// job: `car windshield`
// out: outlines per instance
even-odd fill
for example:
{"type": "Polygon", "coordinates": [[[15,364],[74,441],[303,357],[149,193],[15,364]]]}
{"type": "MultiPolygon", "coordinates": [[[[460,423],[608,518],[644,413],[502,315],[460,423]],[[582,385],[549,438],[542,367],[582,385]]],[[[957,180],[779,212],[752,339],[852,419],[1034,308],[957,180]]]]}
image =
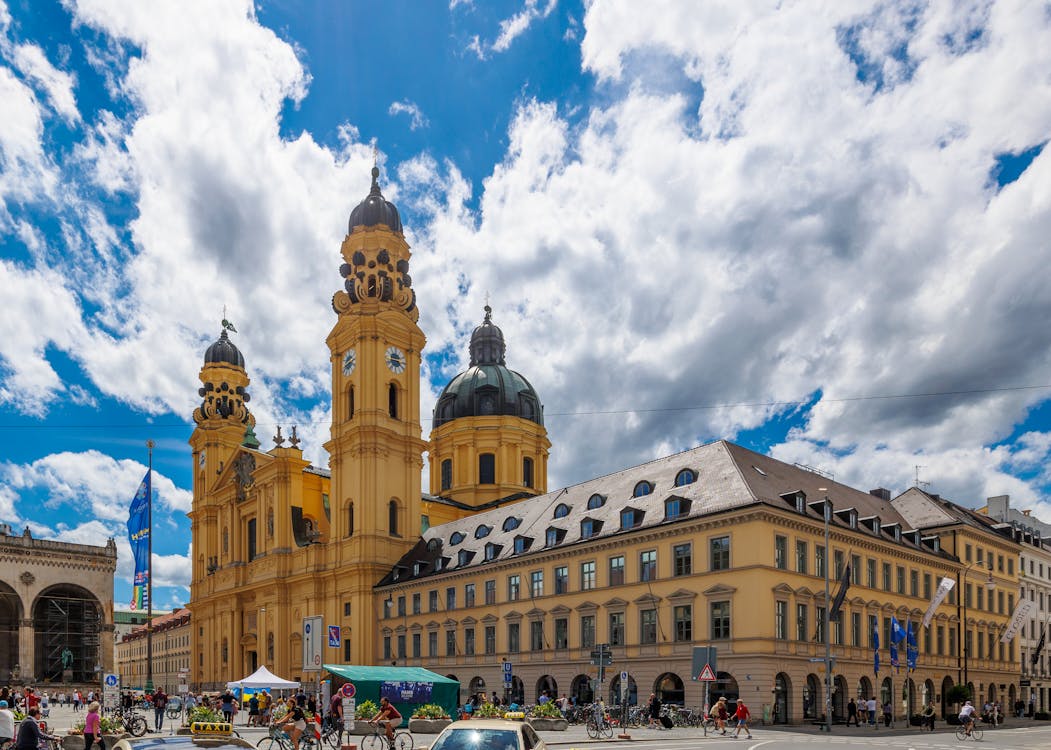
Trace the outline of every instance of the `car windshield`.
{"type": "Polygon", "coordinates": [[[446,732],[432,745],[431,750],[519,750],[517,732],[513,730],[493,729],[458,729],[446,732]]]}

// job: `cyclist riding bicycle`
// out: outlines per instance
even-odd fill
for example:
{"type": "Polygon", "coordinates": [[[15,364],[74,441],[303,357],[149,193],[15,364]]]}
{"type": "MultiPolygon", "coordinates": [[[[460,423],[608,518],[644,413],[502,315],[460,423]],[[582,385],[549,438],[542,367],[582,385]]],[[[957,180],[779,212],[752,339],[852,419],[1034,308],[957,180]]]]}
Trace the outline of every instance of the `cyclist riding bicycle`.
{"type": "Polygon", "coordinates": [[[380,708],[376,715],[369,720],[369,724],[383,724],[385,728],[385,732],[389,745],[393,747],[394,737],[394,727],[402,722],[402,716],[386,697],[382,697],[380,703],[380,708]]]}
{"type": "Polygon", "coordinates": [[[965,728],[966,735],[970,735],[974,724],[975,708],[970,700],[967,700],[961,709],[958,717],[961,723],[965,728]]]}
{"type": "Polygon", "coordinates": [[[293,747],[298,750],[299,746],[299,741],[303,733],[306,729],[306,724],[304,710],[298,704],[294,698],[288,698],[288,710],[282,720],[284,722],[281,729],[290,735],[293,747]]]}

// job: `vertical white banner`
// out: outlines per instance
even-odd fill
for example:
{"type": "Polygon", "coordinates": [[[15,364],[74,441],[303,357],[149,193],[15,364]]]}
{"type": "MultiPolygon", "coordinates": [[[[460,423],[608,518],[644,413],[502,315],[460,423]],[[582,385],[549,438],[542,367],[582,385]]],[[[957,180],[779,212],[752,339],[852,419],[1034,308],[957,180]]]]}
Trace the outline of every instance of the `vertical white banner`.
{"type": "Polygon", "coordinates": [[[950,578],[942,578],[925,614],[921,623],[924,628],[929,627],[930,622],[937,608],[945,598],[949,592],[955,585],[955,581],[950,578]]]}

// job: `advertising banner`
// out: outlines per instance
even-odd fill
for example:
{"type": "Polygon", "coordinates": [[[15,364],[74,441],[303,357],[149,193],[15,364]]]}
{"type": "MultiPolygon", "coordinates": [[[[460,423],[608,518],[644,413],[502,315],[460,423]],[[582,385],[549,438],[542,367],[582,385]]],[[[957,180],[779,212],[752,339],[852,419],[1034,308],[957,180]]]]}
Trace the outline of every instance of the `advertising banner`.
{"type": "Polygon", "coordinates": [[[429,682],[397,681],[383,681],[380,686],[380,695],[387,698],[392,703],[427,703],[431,702],[433,683],[429,682]]]}

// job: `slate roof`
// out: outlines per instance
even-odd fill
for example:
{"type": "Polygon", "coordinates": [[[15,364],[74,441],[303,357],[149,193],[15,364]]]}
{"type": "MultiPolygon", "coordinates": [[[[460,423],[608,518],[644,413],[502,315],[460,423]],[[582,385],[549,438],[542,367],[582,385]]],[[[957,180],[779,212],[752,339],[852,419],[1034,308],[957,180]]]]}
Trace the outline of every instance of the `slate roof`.
{"type": "Polygon", "coordinates": [[[726,441],[718,441],[516,503],[430,528],[378,586],[480,565],[625,534],[633,534],[664,525],[761,504],[798,513],[795,495],[801,490],[806,496],[801,512],[811,519],[822,521],[822,498],[827,494],[834,508],[833,525],[878,535],[929,553],[938,551],[911,528],[889,500],[830,480],[822,475],[767,457],[726,441]],[[678,497],[681,513],[672,519],[666,518],[665,500],[678,497]],[[629,508],[635,510],[636,524],[623,530],[620,513],[629,508]],[[695,481],[675,487],[676,478],[683,469],[695,473],[695,481]],[[590,537],[582,537],[582,521],[589,520],[599,529],[590,537]],[[641,482],[651,483],[652,492],[638,498],[633,493],[641,482]],[[548,545],[547,532],[551,528],[564,532],[554,545],[548,545]],[[588,509],[589,498],[604,498],[600,507],[588,509]],[[524,550],[515,550],[515,539],[529,540],[524,550]],[[563,517],[555,517],[556,509],[564,505],[569,509],[563,517]]]}

